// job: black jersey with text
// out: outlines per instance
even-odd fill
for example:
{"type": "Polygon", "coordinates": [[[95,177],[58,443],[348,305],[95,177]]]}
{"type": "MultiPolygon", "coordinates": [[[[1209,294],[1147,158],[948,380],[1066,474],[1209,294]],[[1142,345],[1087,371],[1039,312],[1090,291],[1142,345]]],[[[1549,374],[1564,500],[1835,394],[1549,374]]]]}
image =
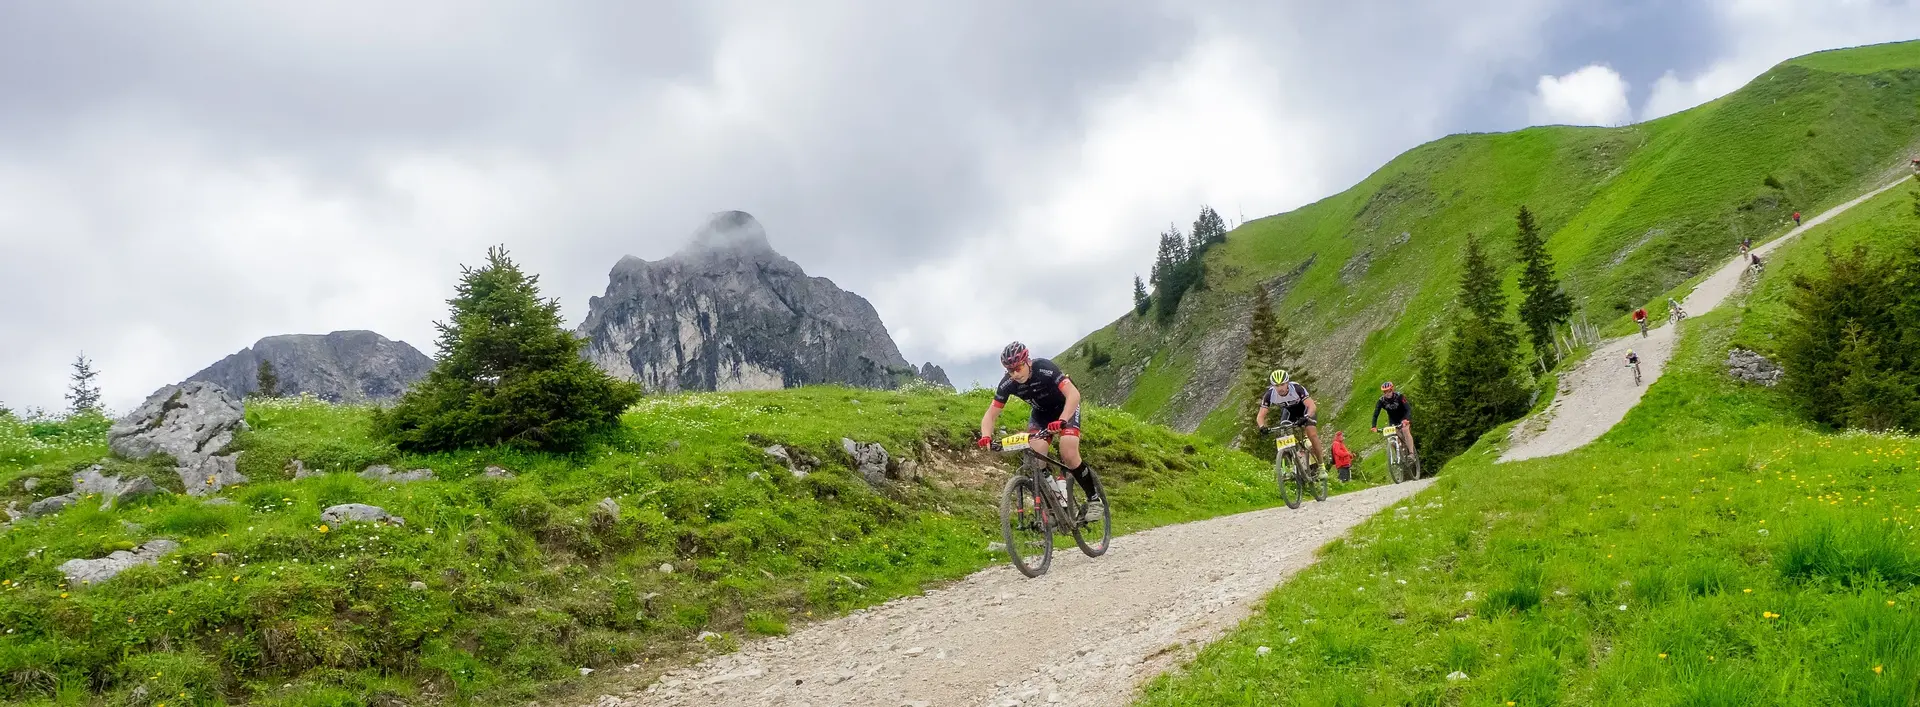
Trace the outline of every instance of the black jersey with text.
{"type": "Polygon", "coordinates": [[[1031,374],[1024,383],[1015,381],[1009,374],[1003,377],[996,389],[994,398],[997,405],[1004,405],[1010,396],[1020,398],[1031,405],[1037,418],[1056,419],[1064,410],[1066,399],[1064,387],[1069,377],[1055,364],[1047,358],[1034,358],[1031,362],[1031,374]]]}

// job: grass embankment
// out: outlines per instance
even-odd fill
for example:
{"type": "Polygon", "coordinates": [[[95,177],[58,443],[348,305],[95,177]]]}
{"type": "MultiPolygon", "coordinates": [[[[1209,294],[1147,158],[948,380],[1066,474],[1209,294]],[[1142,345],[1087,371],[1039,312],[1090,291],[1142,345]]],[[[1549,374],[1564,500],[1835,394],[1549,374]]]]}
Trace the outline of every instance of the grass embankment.
{"type": "MultiPolygon", "coordinates": [[[[241,467],[252,482],[223,491],[231,506],[175,494],[152,495],[104,512],[89,502],[49,517],[15,522],[0,535],[0,696],[10,702],[217,704],[227,702],[295,705],[512,701],[596,688],[578,669],[670,663],[707,648],[724,650],[753,634],[781,634],[791,624],[874,604],[1005,560],[985,549],[997,537],[996,492],[1013,459],[972,451],[971,437],[986,395],[815,388],[780,392],[688,395],[648,399],[628,412],[616,432],[573,457],[497,450],[421,456],[400,453],[368,436],[368,409],[295,401],[252,402],[241,467]],[[156,567],[136,568],[98,587],[68,587],[55,567],[69,559],[99,557],[162,536],[183,544],[156,567]],[[850,470],[840,438],[882,443],[894,456],[916,460],[924,477],[875,491],[850,470]],[[378,505],[406,519],[404,527],[321,524],[321,509],[348,501],[378,505]],[[374,463],[434,470],[436,481],[383,484],[355,475],[374,463]],[[819,460],[818,470],[799,479],[761,450],[778,442],[819,460]],[[295,458],[327,476],[294,481],[284,469],[295,458]],[[510,481],[482,475],[489,464],[518,473],[510,481]],[[605,497],[619,505],[617,515],[598,510],[605,497]]],[[[1087,413],[1088,457],[1111,486],[1118,529],[1129,530],[1269,506],[1278,501],[1265,464],[1112,410],[1087,413]]],[[[104,424],[22,423],[0,417],[0,487],[6,499],[24,502],[70,489],[69,473],[105,457],[104,424]]],[[[1016,403],[1007,420],[1024,421],[1025,409],[1016,403]]],[[[116,470],[155,471],[122,462],[116,470]]]]}
{"type": "Polygon", "coordinates": [[[1079,344],[1056,357],[1092,397],[1158,421],[1207,415],[1198,432],[1212,439],[1228,439],[1238,421],[1238,402],[1204,410],[1187,410],[1180,391],[1219,389],[1196,381],[1206,344],[1245,327],[1246,292],[1306,267],[1273,306],[1280,319],[1294,327],[1308,366],[1317,368],[1321,401],[1348,400],[1321,420],[1351,433],[1363,429],[1380,380],[1407,381],[1416,341],[1436,335],[1454,303],[1466,235],[1483,234],[1496,260],[1510,252],[1516,208],[1526,204],[1542,225],[1567,286],[1594,325],[1630,332],[1624,314],[1727,260],[1742,235],[1763,242],[1791,228],[1790,213],[1815,214],[1874,186],[1888,168],[1905,162],[1920,116],[1920,41],[1818,53],[1784,63],[1725,97],[1671,116],[1623,128],[1534,127],[1512,133],[1453,135],[1407,151],[1347,191],[1286,213],[1246,222],[1209,253],[1208,289],[1186,295],[1179,318],[1168,325],[1128,315],[1088,336],[1112,361],[1093,369],[1079,344]]]}
{"type": "Polygon", "coordinates": [[[1184,669],[1152,683],[1141,703],[1151,705],[1294,704],[1482,704],[1907,705],[1920,698],[1920,489],[1909,482],[1920,469],[1920,442],[1909,437],[1822,433],[1797,422],[1776,392],[1728,380],[1722,368],[1738,322],[1725,311],[1688,320],[1675,364],[1622,424],[1593,445],[1563,456],[1512,464],[1492,465],[1492,435],[1448,470],[1435,489],[1375,518],[1323,550],[1321,562],[1271,595],[1260,613],[1184,669]]]}

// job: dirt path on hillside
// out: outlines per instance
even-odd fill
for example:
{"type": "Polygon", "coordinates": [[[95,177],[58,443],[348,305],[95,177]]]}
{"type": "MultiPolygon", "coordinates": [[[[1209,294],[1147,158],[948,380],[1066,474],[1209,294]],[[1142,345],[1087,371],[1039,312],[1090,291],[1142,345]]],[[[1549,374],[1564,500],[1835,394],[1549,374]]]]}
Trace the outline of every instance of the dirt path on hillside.
{"type": "Polygon", "coordinates": [[[752,642],[737,652],[669,673],[639,692],[600,698],[593,707],[669,707],[723,705],[839,706],[1124,705],[1142,684],[1248,617],[1255,601],[1314,560],[1314,550],[1380,510],[1427,487],[1429,480],[1367,489],[1290,510],[1284,507],[1165,527],[1116,538],[1108,555],[1090,560],[1070,544],[1057,550],[1049,574],[1026,580],[1007,564],[998,564],[945,587],[807,627],[788,637],[752,642]]]}
{"type": "MultiPolygon", "coordinates": [[[[1670,321],[1642,336],[1636,334],[1606,341],[1592,352],[1586,360],[1562,376],[1556,398],[1544,412],[1513,427],[1508,450],[1498,460],[1504,462],[1555,455],[1576,449],[1594,440],[1618,423],[1660,376],[1678,338],[1670,321]],[[1625,352],[1631,347],[1642,360],[1642,383],[1635,386],[1631,372],[1625,368],[1625,352]]],[[[1681,304],[1688,314],[1702,314],[1717,307],[1740,286],[1748,262],[1743,255],[1733,259],[1698,284],[1681,304]]],[[[1787,241],[1845,211],[1909,180],[1903,177],[1806,220],[1784,236],[1754,248],[1766,261],[1768,254],[1787,241]]]]}

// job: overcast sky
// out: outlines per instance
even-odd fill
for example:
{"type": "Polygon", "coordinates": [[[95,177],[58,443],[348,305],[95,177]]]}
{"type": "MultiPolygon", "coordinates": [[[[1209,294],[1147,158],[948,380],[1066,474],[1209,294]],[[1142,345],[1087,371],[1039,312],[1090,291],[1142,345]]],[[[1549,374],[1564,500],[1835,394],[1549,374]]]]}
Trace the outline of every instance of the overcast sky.
{"type": "Polygon", "coordinates": [[[806,268],[872,300],[909,360],[946,364],[960,382],[992,374],[998,347],[1014,337],[1052,353],[1127,310],[1132,274],[1146,272],[1158,231],[1211,203],[1231,221],[1284,211],[1346,188],[1404,149],[1452,132],[1508,130],[1541,123],[1621,124],[1680,110],[1728,92],[1782,59],[1814,50],[1920,36],[1920,4],[1892,0],[1641,2],[1499,0],[1477,3],[1153,1],[782,2],[197,2],[0,3],[0,403],[60,408],[68,364],[80,350],[97,361],[108,404],[117,411],[266,335],[369,328],[432,352],[432,321],[443,316],[459,264],[476,262],[489,244],[505,243],[577,323],[620,255],[656,259],[674,252],[711,211],[744,209],[762,221],[774,246],[806,268]]]}

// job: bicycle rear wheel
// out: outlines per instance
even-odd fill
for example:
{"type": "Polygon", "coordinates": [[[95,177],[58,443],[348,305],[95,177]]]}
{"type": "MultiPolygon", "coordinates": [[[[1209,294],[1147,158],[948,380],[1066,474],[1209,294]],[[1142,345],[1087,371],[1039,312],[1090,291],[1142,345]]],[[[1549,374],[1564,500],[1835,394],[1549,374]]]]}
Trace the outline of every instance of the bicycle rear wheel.
{"type": "Polygon", "coordinates": [[[1295,454],[1283,452],[1277,455],[1275,465],[1276,480],[1283,500],[1290,509],[1298,509],[1303,499],[1304,486],[1301,482],[1302,473],[1299,468],[1300,463],[1295,454]]]}
{"type": "Polygon", "coordinates": [[[1085,492],[1075,480],[1068,483],[1068,495],[1073,498],[1072,507],[1082,509],[1081,516],[1071,526],[1071,532],[1076,544],[1088,557],[1099,557],[1108,550],[1111,538],[1111,510],[1107,493],[1093,469],[1089,467],[1085,470],[1092,477],[1095,490],[1095,499],[1085,499],[1085,492]],[[1088,512],[1097,509],[1100,520],[1092,522],[1084,520],[1088,512]]]}
{"type": "Polygon", "coordinates": [[[1324,502],[1329,496],[1327,468],[1321,467],[1312,472],[1313,479],[1306,482],[1314,497],[1317,502],[1324,502]]]}
{"type": "Polygon", "coordinates": [[[1048,516],[1051,512],[1045,499],[1040,497],[1040,490],[1031,477],[1023,474],[1010,478],[1004,487],[1000,510],[1004,543],[1013,565],[1024,575],[1030,578],[1044,574],[1050,565],[1053,542],[1052,528],[1048,516]]]}

